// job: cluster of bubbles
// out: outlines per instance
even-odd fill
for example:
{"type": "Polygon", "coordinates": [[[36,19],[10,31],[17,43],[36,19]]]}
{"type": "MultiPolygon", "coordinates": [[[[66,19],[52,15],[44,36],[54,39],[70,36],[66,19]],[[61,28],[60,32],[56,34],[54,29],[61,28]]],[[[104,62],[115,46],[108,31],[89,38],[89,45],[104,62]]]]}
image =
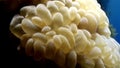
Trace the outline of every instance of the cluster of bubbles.
{"type": "Polygon", "coordinates": [[[110,37],[111,33],[109,29],[109,21],[105,13],[101,8],[100,4],[95,0],[49,0],[45,0],[44,2],[39,4],[35,6],[35,5],[24,6],[24,7],[20,9],[20,15],[15,15],[12,20],[10,24],[10,29],[13,34],[18,38],[21,40],[20,47],[25,49],[25,53],[29,56],[31,56],[36,60],[40,60],[44,58],[49,59],[53,61],[61,67],[70,68],[75,68],[77,63],[78,64],[79,64],[81,68],[119,68],[120,66],[120,50],[119,43],[117,43],[114,39],[110,37]]]}

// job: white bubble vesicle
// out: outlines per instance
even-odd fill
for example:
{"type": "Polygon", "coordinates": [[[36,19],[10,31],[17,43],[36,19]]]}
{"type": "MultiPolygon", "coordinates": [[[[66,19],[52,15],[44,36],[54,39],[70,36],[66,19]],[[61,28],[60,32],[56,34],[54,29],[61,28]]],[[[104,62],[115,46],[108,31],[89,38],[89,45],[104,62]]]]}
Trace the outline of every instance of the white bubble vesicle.
{"type": "Polygon", "coordinates": [[[62,1],[56,0],[46,0],[46,2],[42,3],[42,2],[36,6],[30,5],[32,6],[24,6],[20,11],[20,15],[17,15],[12,18],[10,25],[10,30],[16,37],[20,39],[21,43],[20,42],[20,47],[24,48],[25,52],[28,56],[32,56],[35,60],[39,61],[44,58],[44,59],[48,59],[53,61],[59,66],[65,68],[75,68],[77,64],[79,68],[120,68],[120,44],[114,39],[110,36],[111,34],[109,27],[109,21],[105,13],[101,8],[99,3],[95,0],[60,0],[62,1]]]}

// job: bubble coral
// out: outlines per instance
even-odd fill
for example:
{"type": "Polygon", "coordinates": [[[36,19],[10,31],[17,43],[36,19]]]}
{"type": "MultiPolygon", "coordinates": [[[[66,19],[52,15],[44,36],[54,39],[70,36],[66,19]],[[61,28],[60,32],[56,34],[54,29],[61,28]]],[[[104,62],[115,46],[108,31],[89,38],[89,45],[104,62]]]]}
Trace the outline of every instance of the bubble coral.
{"type": "Polygon", "coordinates": [[[77,63],[78,64],[79,64],[81,68],[120,68],[120,46],[118,42],[111,37],[111,33],[109,29],[109,21],[107,17],[105,12],[102,10],[100,4],[96,1],[98,0],[48,0],[43,3],[38,4],[37,6],[33,5],[29,6],[24,6],[20,11],[20,15],[15,15],[12,20],[10,24],[10,29],[13,34],[18,38],[22,41],[21,42],[20,47],[24,48],[25,52],[28,56],[32,56],[35,60],[40,60],[43,58],[49,59],[53,61],[61,67],[70,68],[75,68],[77,63]]]}

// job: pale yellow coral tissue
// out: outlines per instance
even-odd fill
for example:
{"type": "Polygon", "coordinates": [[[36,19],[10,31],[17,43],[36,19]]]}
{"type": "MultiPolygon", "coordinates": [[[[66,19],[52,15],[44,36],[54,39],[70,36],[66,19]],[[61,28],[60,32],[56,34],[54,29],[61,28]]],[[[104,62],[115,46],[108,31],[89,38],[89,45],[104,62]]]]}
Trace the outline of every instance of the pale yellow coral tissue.
{"type": "Polygon", "coordinates": [[[13,34],[18,38],[21,40],[21,45],[19,46],[25,49],[25,53],[29,56],[33,56],[34,59],[39,60],[43,58],[49,59],[57,63],[59,67],[70,68],[75,68],[77,63],[78,64],[79,64],[81,68],[120,68],[120,45],[116,40],[111,37],[110,38],[111,33],[109,27],[109,20],[107,17],[106,13],[102,10],[100,4],[96,1],[98,0],[44,0],[46,1],[37,5],[25,6],[20,10],[20,15],[15,15],[12,20],[10,24],[10,29],[13,34]]]}

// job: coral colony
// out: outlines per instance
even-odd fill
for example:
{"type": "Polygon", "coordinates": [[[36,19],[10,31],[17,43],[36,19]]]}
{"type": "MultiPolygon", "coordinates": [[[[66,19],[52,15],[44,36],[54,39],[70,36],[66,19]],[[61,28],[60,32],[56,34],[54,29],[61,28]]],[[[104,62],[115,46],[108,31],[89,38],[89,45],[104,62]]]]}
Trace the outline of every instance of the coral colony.
{"type": "Polygon", "coordinates": [[[119,43],[110,36],[111,32],[109,28],[109,20],[106,15],[106,13],[102,10],[100,4],[96,1],[98,0],[55,0],[49,1],[51,0],[46,0],[37,5],[33,5],[25,6],[20,9],[20,14],[14,16],[10,24],[10,29],[13,34],[18,38],[21,40],[20,47],[25,49],[25,53],[29,56],[31,56],[36,60],[38,61],[44,58],[53,61],[59,66],[62,68],[75,68],[77,63],[78,64],[83,68],[120,68],[120,48],[119,43]]]}

